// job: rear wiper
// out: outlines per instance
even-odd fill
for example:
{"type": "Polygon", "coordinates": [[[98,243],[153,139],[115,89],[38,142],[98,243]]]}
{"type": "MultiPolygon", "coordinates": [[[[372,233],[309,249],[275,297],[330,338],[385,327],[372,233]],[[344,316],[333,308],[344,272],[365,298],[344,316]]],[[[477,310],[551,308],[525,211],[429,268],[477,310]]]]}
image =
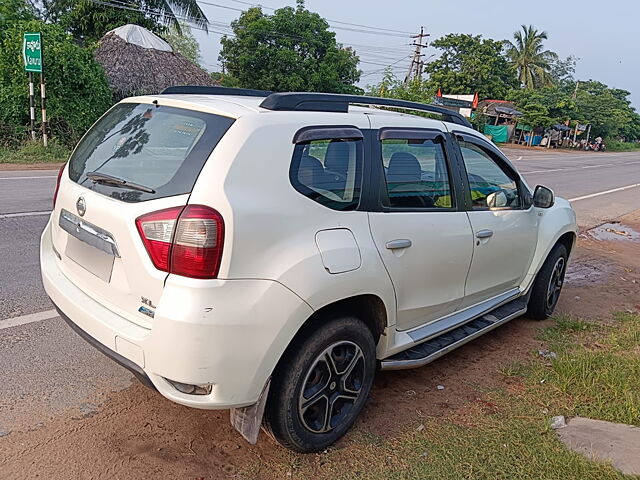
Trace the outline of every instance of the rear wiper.
{"type": "Polygon", "coordinates": [[[95,172],[90,172],[85,175],[94,183],[109,184],[116,186],[126,187],[131,189],[153,194],[157,192],[154,190],[148,187],[113,176],[101,173],[95,172]]]}

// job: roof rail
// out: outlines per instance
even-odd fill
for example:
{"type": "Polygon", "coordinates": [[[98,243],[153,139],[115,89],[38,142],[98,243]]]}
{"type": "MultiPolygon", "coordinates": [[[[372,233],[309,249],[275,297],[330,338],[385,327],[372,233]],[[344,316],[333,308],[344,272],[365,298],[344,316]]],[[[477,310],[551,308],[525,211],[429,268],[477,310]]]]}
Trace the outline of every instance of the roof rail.
{"type": "Polygon", "coordinates": [[[350,104],[359,104],[390,107],[428,112],[441,115],[444,121],[465,126],[472,127],[469,121],[463,116],[457,112],[438,106],[396,99],[355,95],[322,93],[306,93],[288,92],[274,93],[270,91],[216,86],[208,86],[189,85],[185,86],[171,86],[163,90],[160,94],[191,94],[266,97],[259,106],[268,110],[292,111],[317,111],[346,113],[350,104]]]}
{"type": "Polygon", "coordinates": [[[466,126],[472,127],[469,121],[462,115],[457,112],[438,106],[409,101],[387,98],[340,94],[314,93],[271,93],[259,106],[268,110],[312,111],[339,112],[347,113],[349,104],[359,104],[391,107],[436,113],[442,116],[444,121],[466,126]]]}
{"type": "Polygon", "coordinates": [[[267,97],[274,92],[269,91],[250,89],[215,86],[185,85],[187,86],[171,86],[164,89],[160,94],[193,94],[216,95],[254,96],[255,97],[267,97]]]}

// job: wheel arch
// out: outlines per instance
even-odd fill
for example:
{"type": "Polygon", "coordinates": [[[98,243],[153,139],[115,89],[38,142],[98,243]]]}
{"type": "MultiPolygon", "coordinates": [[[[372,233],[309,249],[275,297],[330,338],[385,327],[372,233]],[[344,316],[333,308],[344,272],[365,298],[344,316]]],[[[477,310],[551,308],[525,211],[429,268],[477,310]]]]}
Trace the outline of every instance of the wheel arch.
{"type": "Polygon", "coordinates": [[[529,291],[538,273],[551,252],[556,245],[561,244],[566,247],[568,256],[572,253],[577,239],[577,235],[576,231],[572,229],[560,231],[552,241],[548,243],[545,249],[537,252],[528,273],[522,289],[524,291],[529,291]]]}
{"type": "Polygon", "coordinates": [[[575,232],[569,231],[561,235],[555,243],[554,246],[558,244],[563,244],[567,250],[567,254],[570,255],[574,247],[577,240],[577,236],[575,232]]]}
{"type": "Polygon", "coordinates": [[[316,310],[301,326],[292,340],[292,343],[300,337],[304,337],[310,334],[317,329],[322,322],[328,318],[340,315],[353,316],[361,320],[370,330],[374,338],[376,345],[380,337],[388,325],[387,310],[383,300],[378,296],[374,294],[360,294],[331,302],[316,310]]]}
{"type": "Polygon", "coordinates": [[[352,316],[361,320],[372,333],[376,345],[388,325],[387,307],[384,302],[377,294],[359,294],[330,302],[314,311],[301,325],[291,339],[276,363],[274,370],[275,371],[291,350],[302,341],[314,333],[328,319],[340,316],[352,316]]]}

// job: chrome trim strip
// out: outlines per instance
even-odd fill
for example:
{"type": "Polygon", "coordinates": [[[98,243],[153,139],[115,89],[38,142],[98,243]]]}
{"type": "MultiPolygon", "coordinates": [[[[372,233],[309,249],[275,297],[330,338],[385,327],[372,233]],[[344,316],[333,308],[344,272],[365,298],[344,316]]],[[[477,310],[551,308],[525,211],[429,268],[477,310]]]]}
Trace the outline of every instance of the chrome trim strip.
{"type": "Polygon", "coordinates": [[[488,332],[513,319],[526,313],[526,307],[500,320],[495,322],[480,330],[424,358],[409,360],[382,360],[381,365],[381,370],[398,370],[416,368],[423,366],[437,359],[447,353],[488,332]]]}
{"type": "Polygon", "coordinates": [[[103,229],[86,221],[66,210],[62,209],[60,213],[59,222],[59,226],[70,235],[87,244],[115,257],[120,258],[119,251],[115,241],[110,233],[103,229]]]}
{"type": "Polygon", "coordinates": [[[515,288],[486,301],[458,312],[455,312],[447,317],[440,319],[411,331],[406,332],[415,343],[420,343],[433,337],[447,332],[473,319],[481,316],[518,297],[521,293],[518,288],[515,288]]]}

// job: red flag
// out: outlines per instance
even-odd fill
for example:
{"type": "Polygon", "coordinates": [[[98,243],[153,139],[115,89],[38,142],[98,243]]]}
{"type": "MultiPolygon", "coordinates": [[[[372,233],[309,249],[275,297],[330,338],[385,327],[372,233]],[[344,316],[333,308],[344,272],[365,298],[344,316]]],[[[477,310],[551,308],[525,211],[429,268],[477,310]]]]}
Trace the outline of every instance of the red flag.
{"type": "Polygon", "coordinates": [[[479,99],[479,97],[478,92],[476,92],[473,99],[472,104],[472,108],[475,109],[478,107],[479,99]]]}
{"type": "Polygon", "coordinates": [[[442,97],[442,93],[440,88],[438,88],[437,95],[437,97],[442,97]]]}

